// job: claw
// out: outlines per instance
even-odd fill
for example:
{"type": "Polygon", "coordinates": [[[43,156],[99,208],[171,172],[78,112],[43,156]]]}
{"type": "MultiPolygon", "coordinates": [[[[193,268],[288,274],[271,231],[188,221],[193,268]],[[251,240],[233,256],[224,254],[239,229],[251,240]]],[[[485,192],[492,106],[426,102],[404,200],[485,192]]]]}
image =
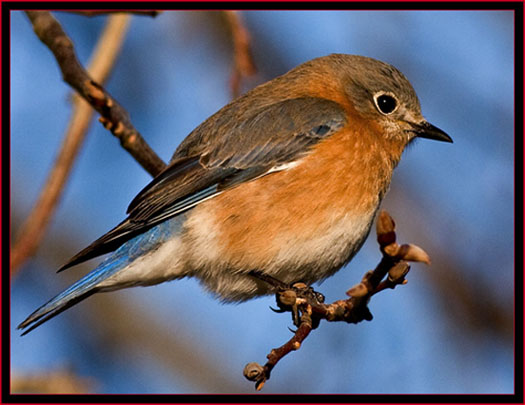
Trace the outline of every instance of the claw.
{"type": "Polygon", "coordinates": [[[292,308],[292,320],[294,324],[294,325],[298,327],[300,324],[300,320],[299,313],[297,308],[298,307],[294,305],[292,308]]]}
{"type": "Polygon", "coordinates": [[[294,334],[297,332],[297,329],[293,330],[292,328],[288,327],[288,330],[294,334]]]}
{"type": "Polygon", "coordinates": [[[280,313],[287,312],[283,309],[277,309],[270,306],[269,307],[273,312],[280,313]]]}
{"type": "Polygon", "coordinates": [[[320,303],[324,303],[325,299],[325,297],[322,293],[316,292],[314,289],[313,293],[315,294],[316,300],[320,303]]]}

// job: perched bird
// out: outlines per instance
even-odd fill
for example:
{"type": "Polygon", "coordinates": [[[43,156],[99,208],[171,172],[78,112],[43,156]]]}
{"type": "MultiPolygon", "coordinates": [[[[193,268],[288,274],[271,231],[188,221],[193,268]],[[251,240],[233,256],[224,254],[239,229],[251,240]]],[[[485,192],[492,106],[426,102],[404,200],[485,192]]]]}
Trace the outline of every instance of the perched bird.
{"type": "Polygon", "coordinates": [[[449,136],[423,118],[415,91],[402,73],[388,64],[364,56],[334,54],[309,61],[239,97],[210,117],[189,134],[176,150],[168,166],[130,202],[125,220],[79,253],[63,266],[62,270],[100,255],[112,252],[96,269],[39,308],[17,327],[26,333],[68,308],[95,293],[136,286],[146,286],[184,277],[195,277],[222,301],[240,301],[275,292],[274,286],[256,276],[262,274],[289,284],[300,281],[310,284],[330,276],[351,260],[364,242],[405,147],[417,137],[452,142],[449,136]]]}

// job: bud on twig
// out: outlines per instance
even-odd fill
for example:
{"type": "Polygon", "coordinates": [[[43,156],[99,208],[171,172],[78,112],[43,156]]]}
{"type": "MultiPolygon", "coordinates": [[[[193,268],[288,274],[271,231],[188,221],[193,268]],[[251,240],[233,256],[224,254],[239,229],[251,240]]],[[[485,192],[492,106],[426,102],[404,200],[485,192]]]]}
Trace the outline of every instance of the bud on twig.
{"type": "Polygon", "coordinates": [[[418,246],[413,244],[405,244],[400,247],[398,252],[399,256],[402,260],[417,262],[421,262],[430,265],[430,258],[428,254],[424,250],[418,246]]]}
{"type": "Polygon", "coordinates": [[[361,282],[361,283],[355,285],[349,289],[346,293],[349,296],[357,298],[365,296],[368,292],[368,289],[365,284],[361,282]]]}
{"type": "Polygon", "coordinates": [[[378,217],[376,227],[377,239],[380,247],[384,247],[389,245],[395,243],[396,239],[395,230],[395,223],[391,216],[385,211],[381,210],[378,217]]]}
{"type": "Polygon", "coordinates": [[[243,371],[243,375],[249,380],[251,381],[255,381],[259,379],[263,374],[264,370],[262,366],[256,362],[249,362],[245,367],[243,371]]]}
{"type": "Polygon", "coordinates": [[[405,261],[401,261],[395,265],[389,270],[388,275],[388,280],[391,282],[396,282],[401,279],[405,277],[405,275],[409,272],[410,268],[409,264],[405,261]]]}

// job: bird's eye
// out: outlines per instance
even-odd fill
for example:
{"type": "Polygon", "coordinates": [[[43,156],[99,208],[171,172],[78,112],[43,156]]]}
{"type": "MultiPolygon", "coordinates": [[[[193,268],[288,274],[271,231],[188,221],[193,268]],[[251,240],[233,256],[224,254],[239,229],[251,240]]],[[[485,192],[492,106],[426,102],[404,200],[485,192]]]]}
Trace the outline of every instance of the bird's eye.
{"type": "Polygon", "coordinates": [[[398,106],[398,102],[396,98],[391,94],[382,92],[375,95],[374,99],[376,106],[381,113],[385,115],[388,115],[392,113],[396,110],[398,106]]]}

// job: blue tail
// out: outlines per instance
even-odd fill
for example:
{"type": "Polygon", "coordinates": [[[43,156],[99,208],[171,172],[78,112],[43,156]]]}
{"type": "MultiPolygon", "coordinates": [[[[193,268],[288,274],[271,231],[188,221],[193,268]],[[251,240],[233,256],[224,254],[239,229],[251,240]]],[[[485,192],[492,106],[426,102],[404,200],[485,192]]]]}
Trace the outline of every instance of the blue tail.
{"type": "Polygon", "coordinates": [[[65,290],[37,309],[22,322],[17,328],[22,329],[28,328],[21,334],[24,335],[43,323],[52,318],[98,291],[97,284],[111,276],[127,264],[127,261],[116,255],[110,257],[94,270],[65,290]]]}
{"type": "MultiPolygon", "coordinates": [[[[22,334],[22,336],[26,334],[40,325],[95,293],[104,290],[110,290],[110,288],[101,289],[100,283],[105,280],[114,275],[119,271],[125,269],[128,265],[139,257],[147,253],[168,239],[173,236],[173,232],[180,229],[181,218],[173,218],[132,239],[121,246],[95,269],[84,277],[40,307],[25,319],[16,329],[23,329],[28,328],[22,334]]],[[[116,286],[113,289],[121,288],[125,286],[116,286]]]]}

